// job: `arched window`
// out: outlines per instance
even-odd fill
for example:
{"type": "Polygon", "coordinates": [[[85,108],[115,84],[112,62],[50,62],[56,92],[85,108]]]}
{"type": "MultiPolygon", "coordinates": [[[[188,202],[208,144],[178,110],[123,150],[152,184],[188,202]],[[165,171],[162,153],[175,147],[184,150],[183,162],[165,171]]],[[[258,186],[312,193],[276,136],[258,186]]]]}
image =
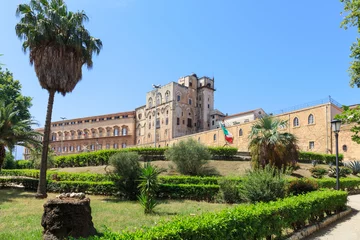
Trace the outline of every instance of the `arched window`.
{"type": "Polygon", "coordinates": [[[79,145],[77,145],[76,149],[79,153],[81,150],[81,146],[79,145]]]}
{"type": "Polygon", "coordinates": [[[347,145],[343,145],[342,148],[345,153],[347,150],[347,145]]]}
{"type": "Polygon", "coordinates": [[[159,105],[163,102],[161,101],[162,99],[162,97],[160,93],[158,93],[156,99],[156,104],[159,105]]]}
{"type": "Polygon", "coordinates": [[[152,98],[149,98],[148,101],[149,108],[152,108],[153,101],[152,98]]]}
{"type": "Polygon", "coordinates": [[[239,131],[239,136],[243,136],[243,130],[241,128],[239,131]]]}
{"type": "Polygon", "coordinates": [[[122,148],[126,148],[126,143],[122,143],[122,148]]]}
{"type": "Polygon", "coordinates": [[[170,99],[170,91],[167,91],[165,94],[165,100],[167,103],[170,99]]]}
{"type": "Polygon", "coordinates": [[[314,118],[313,114],[310,114],[308,117],[308,124],[314,124],[314,118]]]}
{"type": "Polygon", "coordinates": [[[216,134],[213,135],[213,140],[216,141],[216,134]]]}
{"type": "Polygon", "coordinates": [[[52,139],[50,140],[55,141],[56,141],[56,134],[52,134],[52,139]]]}
{"type": "Polygon", "coordinates": [[[299,120],[296,116],[293,121],[293,126],[295,127],[299,126],[299,120]]]}
{"type": "Polygon", "coordinates": [[[127,129],[128,128],[124,127],[122,129],[122,135],[125,136],[127,135],[127,129]]]}
{"type": "Polygon", "coordinates": [[[180,95],[177,95],[177,101],[180,101],[181,98],[180,95]]]}
{"type": "Polygon", "coordinates": [[[119,130],[120,129],[116,128],[114,130],[114,136],[119,136],[119,130]]]}
{"type": "Polygon", "coordinates": [[[116,143],[114,143],[113,146],[114,149],[117,149],[118,148],[118,144],[116,143]]]}

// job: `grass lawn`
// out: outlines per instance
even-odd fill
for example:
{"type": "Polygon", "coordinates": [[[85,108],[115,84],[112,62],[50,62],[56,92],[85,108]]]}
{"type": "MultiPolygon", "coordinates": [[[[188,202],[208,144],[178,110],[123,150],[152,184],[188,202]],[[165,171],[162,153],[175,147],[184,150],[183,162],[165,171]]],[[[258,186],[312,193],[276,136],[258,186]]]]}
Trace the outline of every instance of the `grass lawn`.
{"type": "MultiPolygon", "coordinates": [[[[119,231],[127,229],[132,230],[145,226],[152,226],[162,221],[166,221],[176,216],[187,215],[198,215],[204,212],[211,211],[218,211],[232,205],[190,201],[165,201],[155,208],[157,214],[151,215],[144,215],[141,206],[136,202],[124,201],[120,201],[112,197],[87,195],[91,200],[92,215],[94,224],[96,229],[101,232],[103,224],[115,231],[119,231]]],[[[0,189],[0,239],[8,240],[15,239],[23,240],[28,239],[41,239],[41,233],[42,229],[41,222],[41,217],[43,213],[43,205],[47,200],[39,200],[34,198],[34,192],[30,192],[17,189],[0,189]]],[[[50,193],[48,199],[54,198],[57,194],[50,193]]]]}

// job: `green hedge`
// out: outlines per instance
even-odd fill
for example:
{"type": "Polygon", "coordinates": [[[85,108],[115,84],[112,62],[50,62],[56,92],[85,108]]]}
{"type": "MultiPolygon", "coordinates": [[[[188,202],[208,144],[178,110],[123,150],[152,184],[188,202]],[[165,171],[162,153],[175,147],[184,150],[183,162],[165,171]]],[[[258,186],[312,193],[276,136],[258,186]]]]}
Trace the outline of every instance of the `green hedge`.
{"type": "MultiPolygon", "coordinates": [[[[299,162],[310,163],[314,160],[317,160],[319,164],[320,163],[327,163],[327,164],[331,163],[335,164],[336,160],[336,155],[334,154],[324,154],[312,152],[299,152],[299,162]]],[[[343,159],[343,154],[339,154],[339,161],[341,162],[343,159]]]]}
{"type": "MultiPolygon", "coordinates": [[[[79,181],[98,182],[109,181],[111,180],[111,176],[105,174],[87,173],[69,173],[65,172],[47,171],[47,179],[49,180],[64,181],[79,181]]],[[[21,176],[26,177],[39,178],[39,174],[40,174],[39,170],[34,170],[28,169],[20,170],[16,169],[14,170],[3,170],[0,172],[0,176],[21,176]]]]}
{"type": "Polygon", "coordinates": [[[347,193],[343,191],[324,190],[312,192],[307,194],[283,199],[275,202],[246,205],[244,204],[237,207],[227,209],[217,213],[206,213],[199,216],[191,217],[182,217],[156,226],[145,230],[138,230],[135,232],[130,232],[114,233],[106,231],[102,237],[97,236],[92,239],[110,239],[117,240],[148,239],[146,240],[165,239],[212,239],[216,240],[229,239],[263,239],[269,237],[270,235],[281,236],[285,229],[297,229],[303,226],[307,222],[312,222],[323,219],[325,214],[330,214],[346,209],[347,193]]]}
{"type": "Polygon", "coordinates": [[[155,158],[158,159],[162,159],[167,148],[166,147],[160,148],[153,148],[147,147],[149,148],[129,148],[119,149],[99,150],[99,151],[68,155],[64,156],[59,156],[55,157],[54,164],[57,167],[73,167],[92,166],[107,165],[110,157],[116,153],[121,152],[127,151],[136,152],[140,154],[144,160],[151,160],[155,158]]]}
{"type": "Polygon", "coordinates": [[[29,160],[19,160],[15,161],[15,168],[18,169],[29,169],[33,168],[33,163],[29,160]]]}
{"type": "Polygon", "coordinates": [[[208,147],[208,149],[211,154],[213,158],[214,159],[225,160],[229,159],[233,159],[234,157],[237,153],[238,149],[234,147],[208,147]]]}
{"type": "Polygon", "coordinates": [[[212,201],[214,197],[218,192],[220,187],[217,185],[194,184],[193,184],[160,184],[158,192],[158,197],[160,198],[173,199],[180,199],[201,200],[212,201]]]}

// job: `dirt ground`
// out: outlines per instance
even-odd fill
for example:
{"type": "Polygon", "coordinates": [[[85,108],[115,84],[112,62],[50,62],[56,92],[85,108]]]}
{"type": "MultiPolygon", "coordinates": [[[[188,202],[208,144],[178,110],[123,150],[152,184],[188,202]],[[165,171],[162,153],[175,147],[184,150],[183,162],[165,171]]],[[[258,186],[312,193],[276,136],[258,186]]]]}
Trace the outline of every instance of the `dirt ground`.
{"type": "MultiPolygon", "coordinates": [[[[241,176],[245,174],[246,170],[250,170],[250,161],[222,161],[210,160],[208,166],[216,169],[221,176],[241,176]]],[[[53,170],[63,172],[75,172],[80,173],[84,172],[95,173],[105,173],[105,166],[92,166],[90,167],[85,167],[63,168],[54,168],[50,170],[53,170]]],[[[178,175],[175,167],[173,163],[169,161],[154,161],[150,162],[158,167],[167,170],[161,175],[178,175]]],[[[300,169],[296,170],[293,175],[299,177],[303,176],[304,177],[311,177],[309,170],[313,166],[310,164],[299,163],[300,169]]],[[[317,165],[326,168],[328,168],[328,165],[317,165]]],[[[106,170],[110,170],[113,168],[109,165],[106,170]]]]}

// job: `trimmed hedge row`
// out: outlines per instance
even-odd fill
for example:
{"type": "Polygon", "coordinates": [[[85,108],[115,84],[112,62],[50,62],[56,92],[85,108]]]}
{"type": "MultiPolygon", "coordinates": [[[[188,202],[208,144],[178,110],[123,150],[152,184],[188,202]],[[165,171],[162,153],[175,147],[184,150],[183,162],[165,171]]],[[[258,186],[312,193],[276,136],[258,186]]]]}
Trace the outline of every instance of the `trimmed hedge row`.
{"type": "MultiPolygon", "coordinates": [[[[55,157],[54,163],[55,167],[73,167],[92,166],[107,165],[110,157],[116,153],[125,151],[136,152],[145,160],[160,160],[164,159],[164,154],[168,147],[156,148],[147,147],[145,148],[127,148],[121,149],[99,150],[99,151],[68,155],[64,156],[59,156],[55,157]]],[[[214,159],[230,159],[234,157],[237,152],[237,148],[229,147],[210,147],[208,148],[214,159]]]]}
{"type": "Polygon", "coordinates": [[[220,187],[217,185],[194,184],[193,184],[160,184],[158,192],[158,197],[160,198],[173,199],[180,199],[201,200],[212,201],[215,196],[218,192],[220,187]]]}
{"type": "MultiPolygon", "coordinates": [[[[299,152],[299,162],[310,163],[314,160],[317,160],[319,164],[320,163],[325,163],[327,164],[331,163],[335,164],[336,160],[336,155],[334,154],[324,154],[312,152],[299,152]]],[[[339,154],[339,161],[341,162],[343,159],[343,154],[339,154]]]]}
{"type": "Polygon", "coordinates": [[[214,160],[215,159],[220,159],[218,160],[227,159],[233,159],[234,157],[237,153],[238,149],[235,147],[208,147],[208,149],[214,160]]]}
{"type": "MultiPolygon", "coordinates": [[[[96,182],[111,181],[113,177],[105,174],[87,173],[72,173],[51,171],[47,171],[47,179],[51,180],[62,181],[81,181],[96,182]]],[[[218,185],[218,181],[224,178],[220,177],[210,177],[188,176],[159,176],[159,180],[161,184],[209,184],[218,185]]],[[[17,170],[3,170],[0,172],[0,176],[19,176],[35,178],[39,178],[39,170],[35,170],[29,169],[20,170],[16,169],[17,170]]],[[[232,178],[225,178],[230,179],[234,181],[241,182],[242,177],[236,177],[232,178]]]]}
{"type": "Polygon", "coordinates": [[[138,230],[135,232],[130,232],[114,233],[107,230],[102,237],[96,236],[92,239],[134,240],[137,239],[145,239],[149,240],[156,239],[212,239],[216,240],[229,239],[263,239],[272,236],[281,236],[283,231],[288,228],[299,229],[308,222],[312,223],[318,220],[322,220],[326,214],[336,213],[346,208],[347,197],[347,193],[343,191],[324,190],[287,198],[275,202],[246,205],[244,204],[237,207],[227,209],[217,213],[206,213],[199,216],[191,217],[182,217],[156,226],[145,230],[138,230]]]}

